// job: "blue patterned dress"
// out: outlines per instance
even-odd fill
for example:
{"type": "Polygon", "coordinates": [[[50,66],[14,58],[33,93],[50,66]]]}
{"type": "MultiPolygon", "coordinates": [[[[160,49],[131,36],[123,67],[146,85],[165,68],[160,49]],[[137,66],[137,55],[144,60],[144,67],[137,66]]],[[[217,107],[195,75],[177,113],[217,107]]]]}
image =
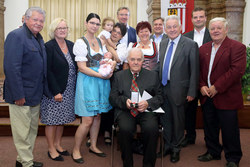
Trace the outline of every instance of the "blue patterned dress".
{"type": "Polygon", "coordinates": [[[56,102],[53,97],[50,99],[45,96],[43,96],[41,104],[41,112],[40,110],[41,117],[41,121],[43,124],[50,125],[62,125],[68,123],[69,123],[75,120],[74,105],[75,92],[76,74],[75,67],[69,52],[65,55],[65,57],[69,65],[69,71],[68,80],[67,84],[66,89],[62,94],[63,98],[62,102],[56,102]]]}

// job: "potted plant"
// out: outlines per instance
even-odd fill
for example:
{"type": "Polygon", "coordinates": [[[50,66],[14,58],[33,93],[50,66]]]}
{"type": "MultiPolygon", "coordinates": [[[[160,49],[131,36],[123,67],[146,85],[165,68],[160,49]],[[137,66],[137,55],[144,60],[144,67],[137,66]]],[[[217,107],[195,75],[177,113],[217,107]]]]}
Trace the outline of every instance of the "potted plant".
{"type": "Polygon", "coordinates": [[[247,45],[247,58],[246,69],[245,73],[242,78],[242,91],[243,95],[245,95],[247,100],[250,100],[250,43],[248,47],[247,45]]]}

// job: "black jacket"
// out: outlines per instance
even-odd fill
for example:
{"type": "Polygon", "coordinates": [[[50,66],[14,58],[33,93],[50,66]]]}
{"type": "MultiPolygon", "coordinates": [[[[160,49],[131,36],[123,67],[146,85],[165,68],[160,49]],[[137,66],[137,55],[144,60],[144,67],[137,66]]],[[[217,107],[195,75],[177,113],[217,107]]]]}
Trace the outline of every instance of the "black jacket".
{"type": "MultiPolygon", "coordinates": [[[[56,95],[59,93],[63,93],[65,90],[67,85],[69,70],[69,66],[67,61],[64,55],[55,39],[52,39],[45,44],[47,55],[47,64],[48,70],[47,68],[48,77],[48,81],[49,89],[54,97],[56,95]]],[[[68,40],[65,40],[70,54],[75,66],[77,73],[77,65],[75,61],[75,56],[73,53],[73,47],[74,43],[68,40]]]]}

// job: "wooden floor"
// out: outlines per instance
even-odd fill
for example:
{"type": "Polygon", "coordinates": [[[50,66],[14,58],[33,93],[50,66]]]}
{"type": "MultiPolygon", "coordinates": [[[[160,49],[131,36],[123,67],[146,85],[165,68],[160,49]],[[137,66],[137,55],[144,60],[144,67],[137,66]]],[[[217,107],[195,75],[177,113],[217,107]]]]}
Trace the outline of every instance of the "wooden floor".
{"type": "MultiPolygon", "coordinates": [[[[34,157],[36,161],[44,162],[44,167],[110,167],[110,146],[106,146],[104,143],[102,134],[98,139],[98,147],[107,154],[107,158],[101,158],[89,153],[84,141],[82,145],[81,152],[86,163],[80,165],[76,164],[70,157],[65,157],[65,162],[58,162],[50,160],[47,155],[47,151],[48,151],[46,139],[44,136],[38,136],[36,142],[34,152],[34,157]]],[[[223,159],[209,162],[201,162],[197,160],[197,156],[202,154],[206,152],[204,140],[204,132],[200,128],[197,132],[197,137],[196,144],[187,147],[182,149],[180,155],[180,161],[174,164],[170,162],[168,155],[164,159],[164,167],[224,167],[226,162],[224,157],[224,153],[221,153],[223,159]]],[[[14,167],[15,162],[17,153],[14,146],[13,141],[11,136],[2,136],[0,139],[0,167],[14,167]]],[[[250,145],[249,141],[250,137],[250,129],[241,129],[240,132],[243,155],[242,159],[240,163],[240,167],[250,167],[250,145]]],[[[63,138],[62,143],[64,148],[71,152],[74,142],[74,136],[67,136],[63,138]]],[[[122,163],[120,151],[115,150],[114,167],[122,167],[122,163]]],[[[134,167],[142,167],[142,155],[134,155],[134,167]]],[[[161,167],[161,163],[160,159],[157,159],[155,167],[161,167]]]]}
{"type": "MultiPolygon", "coordinates": [[[[0,103],[0,136],[9,136],[11,135],[10,122],[9,117],[8,104],[4,103],[0,103]]],[[[246,128],[250,129],[250,101],[246,101],[248,102],[245,102],[244,108],[238,111],[239,125],[240,128],[246,128]]],[[[74,132],[78,125],[79,125],[80,121],[79,119],[76,119],[76,121],[66,125],[65,130],[65,135],[67,136],[71,136],[75,134],[71,132],[74,132]]],[[[197,113],[197,117],[196,124],[197,129],[201,129],[203,128],[203,124],[202,113],[201,109],[199,106],[197,113]]],[[[39,136],[43,136],[44,134],[44,125],[40,123],[39,126],[39,130],[38,134],[39,136]]]]}
{"type": "MultiPolygon", "coordinates": [[[[40,161],[44,163],[44,167],[84,167],[110,167],[110,146],[106,146],[103,141],[103,137],[101,134],[99,137],[99,142],[98,142],[100,149],[109,155],[105,158],[101,158],[89,153],[84,141],[82,148],[82,152],[85,162],[84,164],[80,165],[77,164],[72,161],[71,157],[65,157],[65,162],[56,162],[49,159],[47,155],[47,144],[46,139],[44,136],[44,125],[39,123],[39,131],[34,151],[35,160],[40,161]]],[[[197,115],[197,137],[196,144],[182,149],[180,156],[180,160],[178,163],[174,164],[169,161],[169,156],[164,158],[164,167],[224,167],[226,162],[223,152],[222,154],[222,160],[217,161],[213,161],[205,163],[197,161],[197,156],[203,154],[206,150],[204,140],[204,136],[202,119],[202,113],[199,107],[197,115]]],[[[0,106],[0,167],[11,167],[15,166],[16,155],[17,155],[13,142],[11,135],[9,116],[8,109],[8,105],[2,103],[0,106]]],[[[250,167],[250,105],[248,101],[244,109],[238,111],[239,121],[239,125],[241,128],[241,142],[243,153],[243,157],[240,163],[240,167],[250,167]]],[[[72,123],[67,125],[64,132],[63,143],[64,148],[71,152],[73,147],[74,139],[74,134],[76,129],[80,122],[78,118],[77,120],[72,123]]],[[[116,150],[115,153],[115,158],[114,167],[122,167],[122,163],[120,155],[120,152],[116,150]]],[[[135,167],[141,167],[142,161],[142,156],[138,155],[134,155],[134,161],[135,167]]],[[[156,163],[156,167],[161,167],[159,158],[156,163]]]]}

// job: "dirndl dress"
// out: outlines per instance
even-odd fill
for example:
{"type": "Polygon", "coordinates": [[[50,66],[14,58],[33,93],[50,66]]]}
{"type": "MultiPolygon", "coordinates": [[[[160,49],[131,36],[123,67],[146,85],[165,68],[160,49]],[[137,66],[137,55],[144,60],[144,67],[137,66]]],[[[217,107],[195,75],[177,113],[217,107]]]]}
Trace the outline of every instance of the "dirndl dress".
{"type": "MultiPolygon", "coordinates": [[[[96,77],[89,76],[81,72],[78,72],[77,77],[76,89],[75,100],[75,114],[79,116],[83,116],[85,117],[90,116],[94,116],[101,113],[106,112],[107,112],[112,108],[109,102],[110,85],[110,81],[106,80],[96,77]]],[[[100,45],[100,49],[99,52],[96,52],[90,48],[90,54],[88,54],[88,51],[86,43],[81,39],[78,39],[75,44],[73,48],[73,52],[76,56],[75,60],[78,61],[86,61],[87,67],[88,67],[97,72],[99,68],[100,64],[99,63],[100,61],[103,57],[103,52],[100,45]]]]}

